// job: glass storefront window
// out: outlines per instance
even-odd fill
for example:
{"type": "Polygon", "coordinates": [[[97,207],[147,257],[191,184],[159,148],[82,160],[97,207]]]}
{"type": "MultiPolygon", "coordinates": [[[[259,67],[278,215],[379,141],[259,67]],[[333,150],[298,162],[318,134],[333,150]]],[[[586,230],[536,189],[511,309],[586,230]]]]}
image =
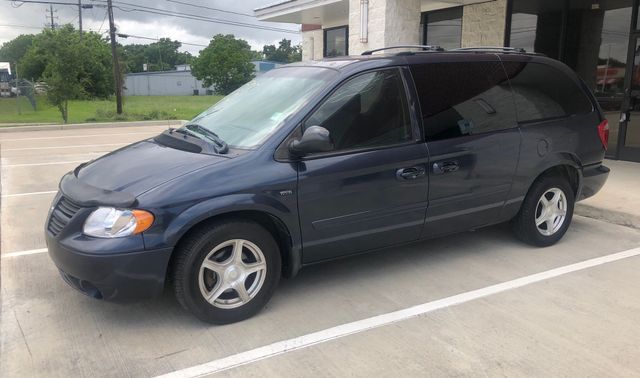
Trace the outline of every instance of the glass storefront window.
{"type": "Polygon", "coordinates": [[[461,48],[462,23],[463,7],[455,7],[429,12],[424,12],[422,21],[423,27],[423,42],[427,45],[435,45],[440,46],[446,49],[461,48]]]}
{"type": "Polygon", "coordinates": [[[602,0],[595,2],[580,0],[513,0],[513,7],[510,34],[510,46],[524,48],[528,51],[534,51],[562,61],[575,70],[595,94],[609,121],[611,130],[609,148],[609,153],[614,153],[617,141],[619,117],[624,96],[624,82],[633,0],[602,0]]]}
{"type": "Polygon", "coordinates": [[[348,55],[348,29],[346,25],[342,27],[324,29],[324,56],[327,57],[345,56],[348,55]]]}

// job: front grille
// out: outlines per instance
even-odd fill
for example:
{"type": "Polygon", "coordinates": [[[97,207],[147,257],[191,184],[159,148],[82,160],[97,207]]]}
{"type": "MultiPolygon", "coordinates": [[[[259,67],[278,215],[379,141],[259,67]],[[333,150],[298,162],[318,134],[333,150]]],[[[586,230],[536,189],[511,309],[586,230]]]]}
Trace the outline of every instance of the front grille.
{"type": "Polygon", "coordinates": [[[65,197],[61,197],[55,205],[50,217],[49,223],[47,228],[54,236],[58,235],[62,230],[70,221],[73,217],[82,207],[72,202],[65,197]]]}

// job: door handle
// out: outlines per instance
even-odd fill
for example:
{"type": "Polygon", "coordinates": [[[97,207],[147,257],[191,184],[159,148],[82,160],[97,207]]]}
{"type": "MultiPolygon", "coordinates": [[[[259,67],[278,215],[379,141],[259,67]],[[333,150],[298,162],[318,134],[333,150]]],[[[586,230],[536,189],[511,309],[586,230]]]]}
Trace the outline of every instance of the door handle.
{"type": "Polygon", "coordinates": [[[403,168],[399,169],[396,173],[396,177],[401,180],[413,180],[425,175],[426,171],[424,167],[420,166],[413,166],[415,167],[403,168]]]}
{"type": "Polygon", "coordinates": [[[459,168],[458,163],[455,161],[445,161],[443,162],[434,163],[433,166],[433,170],[434,174],[441,174],[453,172],[457,171],[459,168]]]}

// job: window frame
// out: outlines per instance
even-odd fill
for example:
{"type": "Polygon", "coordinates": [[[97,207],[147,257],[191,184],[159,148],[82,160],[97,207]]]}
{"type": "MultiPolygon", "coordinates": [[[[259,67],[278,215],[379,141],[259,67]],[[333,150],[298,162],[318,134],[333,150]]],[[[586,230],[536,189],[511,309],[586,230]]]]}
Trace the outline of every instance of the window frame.
{"type": "Polygon", "coordinates": [[[428,45],[427,39],[428,35],[428,31],[429,15],[440,13],[443,13],[451,11],[461,11],[460,18],[460,38],[458,47],[462,47],[462,41],[463,19],[463,14],[464,6],[452,6],[454,7],[449,7],[430,11],[422,12],[421,19],[421,23],[423,27],[422,34],[422,40],[424,45],[428,45]]]}
{"type": "Polygon", "coordinates": [[[426,62],[413,64],[410,66],[415,66],[448,63],[465,63],[469,64],[476,63],[498,63],[505,74],[510,94],[514,103],[513,108],[515,118],[514,119],[515,121],[512,127],[489,131],[485,131],[444,139],[434,140],[429,138],[427,130],[427,126],[424,121],[421,101],[419,92],[413,73],[409,66],[408,73],[410,75],[413,86],[416,99],[416,113],[423,137],[425,143],[433,143],[450,141],[455,139],[473,137],[481,135],[504,132],[512,130],[520,127],[520,122],[518,119],[517,106],[516,108],[514,91],[511,85],[510,79],[507,74],[502,61],[500,60],[479,60],[467,61],[462,60],[458,61],[444,61],[426,62]]]}
{"type": "Polygon", "coordinates": [[[323,57],[327,59],[327,32],[340,29],[344,29],[345,31],[345,55],[339,55],[335,57],[345,56],[349,56],[349,26],[347,25],[344,25],[340,26],[322,29],[323,31],[323,57]]]}
{"type": "Polygon", "coordinates": [[[300,161],[313,160],[321,158],[338,156],[389,149],[421,143],[424,143],[424,138],[420,120],[416,112],[419,111],[419,104],[412,91],[409,86],[413,81],[411,78],[406,66],[388,66],[358,72],[345,78],[336,84],[304,117],[300,122],[282,142],[276,150],[276,156],[280,157],[284,155],[282,149],[286,150],[287,159],[277,158],[278,161],[291,161],[298,160],[300,161]],[[402,81],[407,101],[407,109],[411,126],[411,140],[403,142],[387,145],[368,147],[363,147],[316,153],[300,157],[292,157],[288,152],[288,145],[293,138],[298,138],[302,135],[304,126],[307,121],[337,90],[350,81],[360,76],[374,72],[389,70],[397,70],[402,81]]]}
{"type": "MultiPolygon", "coordinates": [[[[574,74],[568,74],[563,70],[553,66],[554,65],[538,61],[525,61],[512,60],[500,62],[504,66],[505,63],[515,62],[519,63],[534,64],[545,67],[562,75],[568,80],[573,83],[581,94],[586,100],[590,107],[589,111],[585,113],[567,113],[563,115],[526,120],[520,120],[520,112],[517,100],[516,99],[517,90],[511,85],[512,78],[507,74],[508,79],[514,101],[517,123],[519,127],[526,127],[531,125],[535,125],[578,117],[588,116],[596,111],[593,98],[588,89],[580,77],[574,74]]],[[[504,68],[506,73],[506,68],[504,68]]]]}

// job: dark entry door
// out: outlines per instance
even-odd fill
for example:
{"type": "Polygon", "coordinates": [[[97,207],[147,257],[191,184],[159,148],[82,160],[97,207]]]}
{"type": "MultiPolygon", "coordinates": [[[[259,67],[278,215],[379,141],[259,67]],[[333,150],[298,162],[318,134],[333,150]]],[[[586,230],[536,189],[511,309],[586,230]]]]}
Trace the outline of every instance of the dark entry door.
{"type": "MultiPolygon", "coordinates": [[[[630,39],[628,59],[627,60],[627,71],[625,77],[625,98],[623,102],[623,111],[620,116],[620,134],[618,137],[618,157],[623,160],[640,162],[640,32],[632,32],[630,39]]],[[[634,20],[637,16],[637,7],[634,15],[634,20]]]]}

